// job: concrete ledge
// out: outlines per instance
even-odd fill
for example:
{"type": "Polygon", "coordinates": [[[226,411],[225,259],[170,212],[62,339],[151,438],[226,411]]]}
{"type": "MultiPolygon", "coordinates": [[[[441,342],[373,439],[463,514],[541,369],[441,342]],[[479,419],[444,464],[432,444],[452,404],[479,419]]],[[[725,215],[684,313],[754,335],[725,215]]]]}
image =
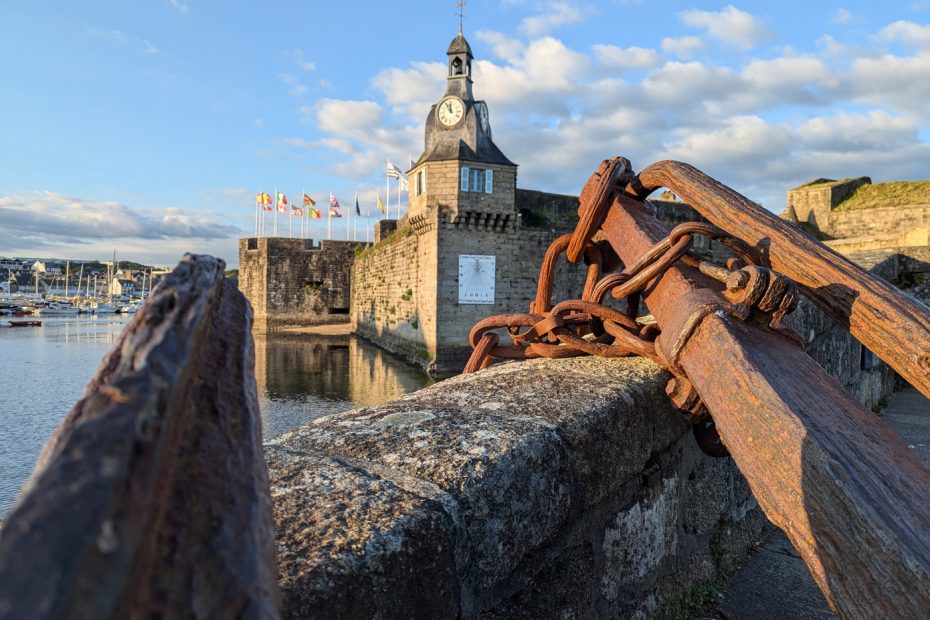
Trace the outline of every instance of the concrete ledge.
{"type": "Polygon", "coordinates": [[[286,614],[295,617],[652,617],[667,602],[686,596],[693,586],[724,574],[758,537],[764,520],[739,473],[728,459],[716,460],[701,455],[687,427],[671,409],[662,389],[669,376],[647,360],[578,358],[499,365],[470,376],[456,377],[387,404],[326,417],[277,437],[266,445],[277,529],[278,560],[286,614]]]}

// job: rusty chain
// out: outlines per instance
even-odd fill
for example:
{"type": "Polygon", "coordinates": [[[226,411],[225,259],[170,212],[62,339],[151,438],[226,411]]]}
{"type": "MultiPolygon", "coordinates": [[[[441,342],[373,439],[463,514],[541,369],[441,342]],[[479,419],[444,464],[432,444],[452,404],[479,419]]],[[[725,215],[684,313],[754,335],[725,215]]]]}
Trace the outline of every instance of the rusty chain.
{"type": "Polygon", "coordinates": [[[723,456],[727,453],[703,404],[676,359],[693,331],[707,313],[720,309],[741,320],[752,319],[800,344],[800,340],[783,320],[798,304],[796,283],[766,266],[757,252],[742,240],[706,223],[687,222],[672,228],[669,235],[620,271],[621,260],[606,241],[594,239],[618,193],[636,180],[629,161],[620,157],[603,161],[580,193],[579,222],[574,231],[555,239],[547,250],[541,266],[536,296],[528,312],[497,315],[480,320],[470,332],[469,341],[474,350],[463,372],[470,373],[486,367],[496,359],[562,358],[589,355],[616,357],[637,355],[649,358],[673,374],[665,390],[677,409],[685,415],[702,450],[713,456],[723,456]],[[675,336],[670,347],[657,347],[660,328],[650,316],[639,316],[641,296],[670,268],[680,262],[723,284],[724,306],[710,306],[687,322],[683,331],[675,336]],[[564,253],[569,263],[586,262],[587,273],[581,298],[551,304],[559,255],[564,253]],[[736,256],[723,266],[692,256],[689,251],[697,235],[725,244],[736,256]],[[624,312],[602,303],[608,294],[616,300],[626,300],[624,312]],[[509,337],[510,344],[501,343],[501,330],[509,337]]]}

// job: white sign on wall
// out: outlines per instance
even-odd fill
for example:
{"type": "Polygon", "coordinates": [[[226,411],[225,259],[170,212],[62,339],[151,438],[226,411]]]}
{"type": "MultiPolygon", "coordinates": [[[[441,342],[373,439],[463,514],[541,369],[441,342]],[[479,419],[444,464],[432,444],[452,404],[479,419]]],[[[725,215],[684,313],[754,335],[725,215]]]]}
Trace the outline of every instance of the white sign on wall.
{"type": "Polygon", "coordinates": [[[494,304],[495,297],[496,255],[459,255],[459,304],[494,304]]]}

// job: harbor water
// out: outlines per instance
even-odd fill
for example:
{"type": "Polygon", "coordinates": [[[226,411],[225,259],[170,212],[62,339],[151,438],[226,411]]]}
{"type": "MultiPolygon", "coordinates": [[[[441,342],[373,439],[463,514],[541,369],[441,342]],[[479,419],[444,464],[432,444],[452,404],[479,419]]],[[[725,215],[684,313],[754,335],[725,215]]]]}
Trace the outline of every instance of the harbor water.
{"type": "MultiPolygon", "coordinates": [[[[0,516],[6,514],[14,502],[20,487],[31,471],[39,452],[52,430],[77,400],[106,352],[116,340],[129,318],[123,315],[80,316],[74,317],[42,317],[42,327],[0,328],[0,349],[4,362],[0,367],[0,516]]],[[[360,406],[380,404],[428,384],[430,380],[424,373],[368,343],[353,336],[288,335],[255,336],[256,376],[264,437],[268,438],[318,417],[360,406]]]]}

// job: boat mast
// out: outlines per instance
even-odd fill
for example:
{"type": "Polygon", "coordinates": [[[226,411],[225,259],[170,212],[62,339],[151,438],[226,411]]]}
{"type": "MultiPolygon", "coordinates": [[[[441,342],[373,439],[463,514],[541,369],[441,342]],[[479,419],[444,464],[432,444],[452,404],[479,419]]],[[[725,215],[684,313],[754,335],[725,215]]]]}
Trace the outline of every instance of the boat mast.
{"type": "Polygon", "coordinates": [[[82,263],[80,268],[78,284],[77,289],[78,289],[77,296],[80,297],[81,290],[81,286],[83,281],[83,270],[84,264],[82,263]]]}
{"type": "Polygon", "coordinates": [[[66,263],[65,287],[65,297],[68,297],[69,288],[70,270],[70,259],[66,263]]]}

